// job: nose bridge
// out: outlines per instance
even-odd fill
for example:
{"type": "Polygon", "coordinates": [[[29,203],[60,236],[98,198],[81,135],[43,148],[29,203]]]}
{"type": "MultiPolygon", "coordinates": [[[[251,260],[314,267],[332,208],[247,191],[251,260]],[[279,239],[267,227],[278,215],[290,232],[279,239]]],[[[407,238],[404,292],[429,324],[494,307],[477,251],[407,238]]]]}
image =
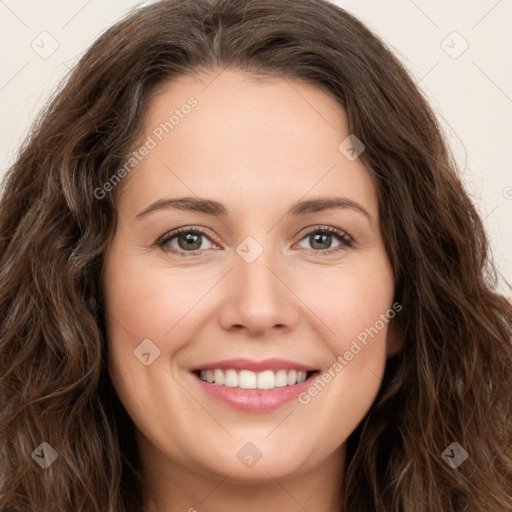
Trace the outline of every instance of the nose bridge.
{"type": "Polygon", "coordinates": [[[282,289],[277,289],[283,286],[275,276],[276,268],[280,267],[276,256],[276,252],[271,245],[271,237],[266,237],[264,242],[258,242],[253,236],[247,236],[239,245],[236,250],[239,258],[236,264],[236,279],[240,281],[236,285],[241,289],[237,291],[246,304],[252,303],[259,304],[258,308],[263,310],[261,302],[270,304],[273,299],[282,294],[282,289]]]}
{"type": "Polygon", "coordinates": [[[222,316],[225,328],[242,325],[254,333],[260,333],[277,326],[281,328],[292,326],[298,318],[295,301],[292,294],[285,284],[287,280],[284,263],[280,261],[277,252],[273,247],[268,247],[271,237],[266,237],[265,246],[253,237],[249,236],[240,243],[236,249],[237,254],[234,265],[234,271],[231,276],[228,304],[222,316]]]}

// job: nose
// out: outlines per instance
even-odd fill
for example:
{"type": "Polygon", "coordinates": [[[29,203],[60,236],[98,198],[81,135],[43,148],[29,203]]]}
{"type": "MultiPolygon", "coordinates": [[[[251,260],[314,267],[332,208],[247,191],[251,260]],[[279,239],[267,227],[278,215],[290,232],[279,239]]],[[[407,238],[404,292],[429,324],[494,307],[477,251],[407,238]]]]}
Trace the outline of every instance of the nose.
{"type": "Polygon", "coordinates": [[[300,318],[299,306],[301,302],[294,293],[290,273],[283,262],[279,262],[271,250],[264,250],[256,260],[250,263],[240,257],[236,256],[233,270],[226,278],[230,281],[224,283],[226,296],[220,315],[220,321],[223,328],[232,331],[246,331],[256,337],[270,335],[273,331],[284,332],[294,329],[300,318]]]}

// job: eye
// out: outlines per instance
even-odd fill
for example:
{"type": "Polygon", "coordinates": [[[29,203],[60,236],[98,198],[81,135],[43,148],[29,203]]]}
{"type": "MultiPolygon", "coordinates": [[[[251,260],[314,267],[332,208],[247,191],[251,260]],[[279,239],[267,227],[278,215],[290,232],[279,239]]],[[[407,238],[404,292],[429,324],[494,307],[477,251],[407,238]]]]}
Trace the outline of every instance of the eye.
{"type": "MultiPolygon", "coordinates": [[[[178,228],[168,233],[158,240],[156,245],[166,251],[184,256],[186,254],[194,256],[200,255],[202,251],[214,247],[210,238],[202,228],[189,226],[191,227],[186,227],[178,228]],[[208,241],[206,245],[203,242],[208,241]]],[[[328,226],[316,226],[302,235],[301,242],[305,240],[310,244],[309,250],[316,253],[329,254],[340,251],[352,246],[353,242],[352,238],[343,231],[339,229],[328,226]],[[332,242],[337,240],[338,244],[331,248],[332,242]]]]}
{"type": "Polygon", "coordinates": [[[210,248],[211,246],[206,246],[202,243],[207,239],[211,242],[205,231],[200,228],[194,227],[184,227],[182,228],[178,228],[164,235],[161,239],[156,242],[158,246],[165,250],[183,255],[187,253],[194,255],[198,254],[199,251],[210,248]]]}
{"type": "Polygon", "coordinates": [[[330,254],[347,248],[353,246],[353,240],[344,231],[328,226],[318,226],[306,232],[301,241],[305,240],[310,243],[310,250],[324,254],[330,254]],[[332,242],[338,239],[338,244],[333,247],[331,247],[332,242]]]}

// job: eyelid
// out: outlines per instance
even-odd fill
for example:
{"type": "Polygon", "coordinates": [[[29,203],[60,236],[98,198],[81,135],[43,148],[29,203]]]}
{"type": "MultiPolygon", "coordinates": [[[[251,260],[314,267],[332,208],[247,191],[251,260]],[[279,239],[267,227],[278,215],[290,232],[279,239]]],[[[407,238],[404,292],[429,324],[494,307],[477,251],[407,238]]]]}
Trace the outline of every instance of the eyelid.
{"type": "Polygon", "coordinates": [[[336,234],[339,236],[344,236],[352,241],[354,239],[344,230],[327,225],[315,224],[316,225],[309,226],[300,231],[296,236],[302,238],[307,235],[312,233],[325,231],[336,234]]]}

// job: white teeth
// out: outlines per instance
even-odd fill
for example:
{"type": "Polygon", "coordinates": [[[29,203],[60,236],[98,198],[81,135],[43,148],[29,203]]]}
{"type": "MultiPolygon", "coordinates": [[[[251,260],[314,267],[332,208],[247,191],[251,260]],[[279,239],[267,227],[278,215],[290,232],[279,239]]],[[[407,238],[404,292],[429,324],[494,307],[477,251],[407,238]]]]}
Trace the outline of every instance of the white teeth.
{"type": "Polygon", "coordinates": [[[288,380],[287,371],[283,369],[284,370],[278,370],[275,375],[275,386],[278,387],[282,387],[287,386],[288,382],[286,381],[288,380]]]}
{"type": "Polygon", "coordinates": [[[218,385],[223,385],[227,387],[237,387],[243,389],[272,389],[279,387],[291,386],[305,381],[307,377],[307,372],[303,371],[281,369],[275,372],[271,370],[267,370],[260,372],[255,372],[248,370],[242,370],[238,371],[233,369],[224,370],[220,369],[212,370],[200,370],[200,378],[204,381],[218,385]]]}
{"type": "Polygon", "coordinates": [[[232,369],[228,369],[225,373],[224,385],[228,387],[238,387],[238,375],[236,371],[232,369]]]}
{"type": "Polygon", "coordinates": [[[275,375],[273,371],[269,370],[258,373],[257,378],[257,389],[271,389],[275,388],[275,375]]]}
{"type": "Polygon", "coordinates": [[[238,375],[238,387],[244,389],[255,389],[257,386],[257,378],[255,373],[251,371],[247,370],[241,370],[238,375]]]}
{"type": "Polygon", "coordinates": [[[214,371],[214,380],[215,384],[224,385],[224,374],[222,371],[222,370],[217,369],[215,370],[214,371]]]}

